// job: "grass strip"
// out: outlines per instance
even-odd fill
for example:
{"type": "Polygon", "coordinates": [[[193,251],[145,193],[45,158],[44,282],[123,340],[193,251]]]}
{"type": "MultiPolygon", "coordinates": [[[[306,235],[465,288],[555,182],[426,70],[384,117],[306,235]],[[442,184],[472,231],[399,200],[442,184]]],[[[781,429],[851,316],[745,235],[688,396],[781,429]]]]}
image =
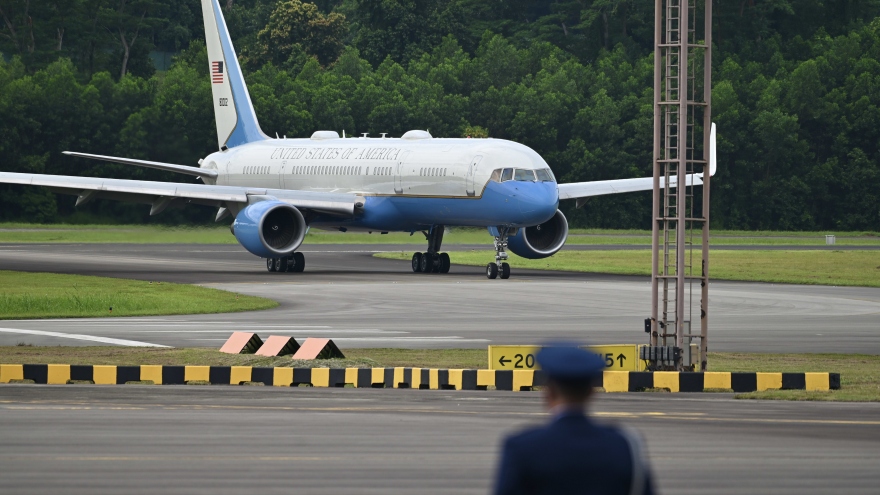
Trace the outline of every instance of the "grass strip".
{"type": "MultiPolygon", "coordinates": [[[[483,349],[418,349],[362,348],[344,349],[345,359],[331,360],[295,361],[287,357],[267,357],[224,354],[214,349],[196,348],[177,348],[169,349],[98,346],[91,347],[33,346],[0,346],[0,364],[46,363],[108,365],[175,365],[285,367],[408,367],[451,369],[487,369],[487,351],[483,349]]],[[[738,394],[736,398],[747,399],[799,400],[880,402],[880,356],[855,354],[773,354],[751,353],[710,353],[708,359],[710,371],[779,372],[840,372],[842,390],[817,392],[799,391],[769,391],[738,394]]]]}
{"type": "Polygon", "coordinates": [[[487,351],[483,349],[396,349],[388,348],[366,349],[356,348],[344,350],[345,359],[294,361],[289,357],[266,357],[249,354],[225,354],[216,349],[200,348],[151,348],[108,346],[41,346],[17,345],[13,346],[0,346],[0,364],[46,363],[108,365],[178,365],[271,367],[275,366],[298,367],[409,367],[471,369],[485,368],[487,364],[487,351]]]}
{"type": "Polygon", "coordinates": [[[0,319],[24,319],[78,317],[104,317],[219,313],[267,309],[275,307],[279,304],[269,299],[243,295],[221,290],[190,285],[129,280],[89,276],[0,271],[0,319]]]}
{"type": "MultiPolygon", "coordinates": [[[[710,278],[716,280],[730,280],[781,283],[880,287],[880,257],[874,251],[813,251],[759,250],[737,251],[713,250],[711,254],[710,278]]],[[[510,264],[514,269],[521,268],[649,276],[651,267],[651,251],[616,250],[612,251],[562,251],[549,258],[537,260],[528,260],[511,254],[510,264]]],[[[464,251],[449,253],[452,263],[476,266],[483,266],[494,257],[493,251],[464,251]]],[[[391,259],[410,260],[412,253],[387,252],[375,254],[379,257],[391,259]]],[[[700,267],[699,252],[689,263],[695,267],[700,267]]]]}
{"type": "Polygon", "coordinates": [[[740,399],[799,400],[822,401],[846,401],[875,402],[880,401],[880,356],[856,354],[769,354],[735,353],[710,353],[708,359],[712,371],[785,372],[839,372],[841,376],[841,390],[815,391],[778,390],[746,393],[735,395],[740,399]]]}
{"type": "Polygon", "coordinates": [[[16,346],[0,346],[0,364],[54,364],[134,366],[138,365],[195,366],[242,366],[265,367],[330,367],[334,368],[347,367],[368,367],[381,366],[378,362],[368,357],[353,355],[348,351],[346,359],[312,360],[293,360],[289,357],[267,357],[250,354],[231,354],[221,353],[217,349],[195,348],[153,348],[98,346],[79,346],[75,347],[18,345],[16,346]]]}
{"type": "MultiPolygon", "coordinates": [[[[171,244],[185,243],[200,244],[237,244],[227,226],[170,227],[155,225],[89,225],[0,223],[0,243],[104,243],[171,244]]],[[[785,232],[759,231],[712,231],[712,243],[722,245],[825,245],[825,234],[835,234],[839,245],[880,245],[880,235],[873,232],[785,232]]],[[[426,242],[422,233],[365,233],[312,230],[307,235],[305,244],[403,244],[422,245],[426,242]]],[[[632,245],[651,246],[651,232],[639,230],[573,229],[567,243],[579,245],[632,245]]],[[[491,244],[491,239],[484,228],[451,228],[445,237],[444,244],[491,244]]]]}

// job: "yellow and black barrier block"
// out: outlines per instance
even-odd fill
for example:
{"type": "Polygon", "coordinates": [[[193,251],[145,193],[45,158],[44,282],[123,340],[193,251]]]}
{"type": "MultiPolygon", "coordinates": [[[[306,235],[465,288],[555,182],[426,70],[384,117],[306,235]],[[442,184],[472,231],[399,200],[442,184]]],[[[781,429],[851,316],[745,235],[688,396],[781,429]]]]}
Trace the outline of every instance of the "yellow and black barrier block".
{"type": "MultiPolygon", "coordinates": [[[[131,382],[149,382],[166,385],[180,385],[196,382],[218,385],[240,385],[246,383],[261,383],[267,386],[293,386],[379,388],[405,388],[439,390],[485,390],[528,391],[545,384],[547,376],[540,370],[484,370],[405,368],[314,368],[223,366],[174,366],[152,365],[131,366],[46,364],[1,364],[0,369],[0,384],[29,379],[38,384],[64,384],[72,382],[91,382],[97,384],[123,384],[131,382]]],[[[768,390],[836,390],[840,388],[840,373],[692,372],[657,372],[605,371],[598,385],[608,392],[636,392],[651,389],[666,389],[672,392],[700,392],[715,390],[731,390],[735,392],[748,392],[768,390]]]]}
{"type": "Polygon", "coordinates": [[[740,393],[769,390],[840,390],[840,373],[791,373],[769,372],[707,372],[703,373],[687,372],[635,372],[607,371],[603,374],[601,386],[608,392],[634,392],[658,388],[667,389],[673,392],[703,392],[709,390],[730,390],[740,393]]]}

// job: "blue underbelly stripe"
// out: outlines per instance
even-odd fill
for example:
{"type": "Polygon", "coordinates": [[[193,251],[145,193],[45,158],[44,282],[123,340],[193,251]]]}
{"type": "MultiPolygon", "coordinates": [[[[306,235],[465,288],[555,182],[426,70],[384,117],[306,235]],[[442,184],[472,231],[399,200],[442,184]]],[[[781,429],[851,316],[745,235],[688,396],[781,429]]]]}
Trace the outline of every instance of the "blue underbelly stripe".
{"type": "Polygon", "coordinates": [[[549,220],[559,207],[557,184],[549,182],[539,183],[510,181],[505,183],[489,182],[481,198],[433,198],[398,196],[368,196],[362,212],[351,219],[341,219],[330,217],[315,218],[311,223],[317,227],[337,227],[383,231],[403,231],[422,230],[434,225],[485,227],[489,226],[506,225],[518,227],[536,225],[549,220]]]}

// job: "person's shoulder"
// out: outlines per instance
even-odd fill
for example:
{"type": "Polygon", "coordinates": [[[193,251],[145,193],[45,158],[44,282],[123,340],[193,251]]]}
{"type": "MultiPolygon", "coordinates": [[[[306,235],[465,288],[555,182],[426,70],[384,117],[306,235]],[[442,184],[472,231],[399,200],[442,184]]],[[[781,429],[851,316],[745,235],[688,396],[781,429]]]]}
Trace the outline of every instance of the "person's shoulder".
{"type": "Polygon", "coordinates": [[[535,426],[524,429],[516,433],[509,435],[504,443],[510,447],[516,447],[522,445],[528,445],[545,437],[549,434],[550,425],[543,425],[539,426],[535,426]]]}

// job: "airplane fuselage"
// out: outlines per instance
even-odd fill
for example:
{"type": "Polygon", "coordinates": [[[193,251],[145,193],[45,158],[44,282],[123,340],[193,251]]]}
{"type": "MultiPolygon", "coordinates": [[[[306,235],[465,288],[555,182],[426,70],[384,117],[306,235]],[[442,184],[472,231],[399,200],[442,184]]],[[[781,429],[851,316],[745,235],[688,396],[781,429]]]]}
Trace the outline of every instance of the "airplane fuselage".
{"type": "Polygon", "coordinates": [[[383,138],[274,139],[255,142],[212,154],[203,160],[202,167],[218,171],[215,184],[241,186],[257,189],[285,189],[317,192],[357,194],[365,199],[359,215],[346,219],[318,215],[309,223],[317,227],[383,231],[413,231],[439,225],[519,227],[540,224],[553,216],[558,208],[557,184],[546,162],[532,149],[511,141],[491,139],[383,138]]]}

